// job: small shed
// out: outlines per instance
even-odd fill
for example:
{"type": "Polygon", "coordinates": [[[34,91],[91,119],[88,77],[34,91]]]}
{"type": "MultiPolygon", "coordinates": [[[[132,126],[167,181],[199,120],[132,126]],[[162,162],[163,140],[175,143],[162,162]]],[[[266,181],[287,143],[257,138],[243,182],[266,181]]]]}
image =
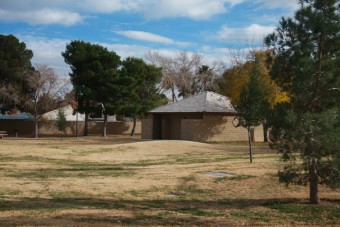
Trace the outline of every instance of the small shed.
{"type": "MultiPolygon", "coordinates": [[[[142,120],[142,139],[154,139],[177,140],[185,140],[205,142],[232,141],[248,141],[247,130],[241,127],[233,127],[238,122],[235,122],[236,111],[232,106],[229,98],[213,92],[205,92],[200,94],[192,96],[176,102],[161,106],[150,111],[145,119],[142,120]]],[[[262,126],[252,129],[252,135],[253,141],[263,141],[263,131],[262,126]]]]}

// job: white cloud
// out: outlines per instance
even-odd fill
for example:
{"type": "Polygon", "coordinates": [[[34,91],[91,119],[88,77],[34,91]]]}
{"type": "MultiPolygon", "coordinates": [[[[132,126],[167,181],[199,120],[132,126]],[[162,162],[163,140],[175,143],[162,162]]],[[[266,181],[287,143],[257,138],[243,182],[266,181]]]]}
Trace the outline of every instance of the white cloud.
{"type": "Polygon", "coordinates": [[[60,8],[63,6],[69,6],[70,8],[70,3],[73,1],[67,0],[50,1],[42,0],[12,0],[8,1],[0,1],[0,8],[4,10],[15,11],[30,11],[47,8],[60,8]]]}
{"type": "MultiPolygon", "coordinates": [[[[71,42],[71,40],[63,39],[50,39],[45,37],[33,36],[26,36],[16,35],[20,40],[26,43],[28,49],[32,50],[34,55],[32,61],[33,64],[45,64],[51,67],[55,70],[58,75],[63,76],[67,76],[70,71],[70,67],[64,61],[64,59],[61,54],[65,49],[67,44],[71,42]]],[[[180,51],[176,48],[158,48],[152,47],[145,45],[134,45],[120,44],[100,43],[96,43],[108,48],[108,50],[115,51],[123,59],[131,56],[135,57],[144,58],[149,51],[156,51],[166,56],[174,56],[180,51]]],[[[207,56],[207,59],[212,59],[219,55],[224,55],[224,53],[214,50],[212,54],[208,52],[203,53],[207,56]]]]}
{"type": "Polygon", "coordinates": [[[147,32],[141,31],[133,31],[129,30],[127,31],[113,31],[117,34],[119,34],[127,37],[133,39],[151,42],[153,42],[165,44],[171,44],[175,43],[175,41],[169,38],[155,34],[147,32]]]}
{"type": "Polygon", "coordinates": [[[176,41],[170,38],[163,36],[158,35],[156,34],[143,31],[137,31],[129,30],[127,31],[114,31],[114,33],[127,37],[131,39],[139,40],[148,42],[165,44],[166,45],[176,45],[180,47],[187,47],[192,45],[192,43],[188,42],[184,42],[176,41]]]}
{"type": "Polygon", "coordinates": [[[256,1],[264,4],[264,7],[269,8],[284,8],[297,9],[299,5],[297,0],[256,0],[256,1]]]}
{"type": "Polygon", "coordinates": [[[225,13],[231,7],[244,1],[245,0],[170,0],[159,0],[157,1],[151,0],[84,0],[80,1],[68,0],[48,1],[44,0],[12,0],[10,1],[0,1],[1,15],[0,20],[9,21],[21,21],[33,24],[50,24],[54,23],[68,25],[72,25],[82,20],[81,19],[80,13],[105,13],[126,12],[139,14],[148,19],[174,18],[181,17],[189,18],[199,20],[205,20],[210,18],[215,15],[225,13]]]}
{"type": "MultiPolygon", "coordinates": [[[[16,35],[20,40],[26,43],[27,49],[31,49],[34,55],[32,59],[32,64],[45,64],[53,68],[59,76],[68,76],[68,74],[71,70],[69,66],[64,61],[64,59],[61,54],[65,49],[67,44],[71,42],[71,40],[63,39],[50,39],[45,37],[31,36],[26,36],[16,35]]],[[[159,49],[141,45],[112,44],[106,43],[96,43],[108,48],[108,50],[114,51],[120,56],[124,59],[130,56],[144,58],[148,51],[158,51],[162,53],[174,53],[178,50],[172,49],[161,48],[159,49]]]]}
{"type": "Polygon", "coordinates": [[[155,48],[147,46],[141,45],[136,45],[118,44],[114,44],[100,43],[100,45],[107,47],[107,49],[111,51],[115,51],[122,59],[124,59],[131,56],[141,58],[145,60],[147,60],[145,58],[148,52],[152,52],[156,51],[165,56],[174,56],[178,53],[178,49],[166,48],[155,48]]]}
{"type": "Polygon", "coordinates": [[[262,26],[257,24],[253,24],[248,27],[244,29],[246,34],[248,34],[252,35],[252,34],[256,37],[262,38],[263,37],[274,31],[275,27],[271,26],[262,26]]]}
{"type": "Polygon", "coordinates": [[[7,11],[0,9],[0,20],[13,22],[14,21],[24,21],[31,24],[58,24],[67,25],[65,26],[73,25],[81,21],[82,21],[82,17],[77,13],[71,12],[70,11],[60,10],[44,9],[33,11],[7,11]]]}
{"type": "Polygon", "coordinates": [[[228,8],[238,3],[242,2],[242,0],[213,0],[215,1],[207,0],[159,0],[156,5],[153,1],[145,1],[149,2],[148,7],[141,8],[140,10],[144,17],[150,19],[171,18],[184,17],[199,20],[205,20],[210,18],[216,15],[226,13],[228,8]]]}
{"type": "Polygon", "coordinates": [[[33,52],[32,64],[45,64],[53,68],[59,76],[67,75],[70,71],[70,67],[64,62],[64,58],[61,56],[61,52],[66,50],[66,44],[70,42],[69,40],[59,39],[49,39],[44,37],[28,36],[22,36],[18,35],[17,37],[22,41],[26,42],[27,49],[31,49],[33,52]]]}
{"type": "Polygon", "coordinates": [[[217,35],[218,35],[218,39],[223,42],[233,43],[237,43],[244,42],[241,44],[257,44],[262,43],[264,37],[273,32],[275,28],[274,26],[262,26],[257,24],[253,24],[249,26],[244,28],[232,28],[225,26],[223,26],[217,35]]]}
{"type": "Polygon", "coordinates": [[[108,13],[112,13],[120,11],[125,11],[132,12],[137,11],[141,8],[142,8],[145,1],[146,0],[94,0],[86,0],[82,1],[78,1],[78,3],[76,3],[76,7],[85,11],[89,12],[108,13]]]}
{"type": "MultiPolygon", "coordinates": [[[[166,18],[188,18],[198,20],[206,20],[211,18],[216,15],[227,13],[229,9],[236,5],[249,2],[253,3],[254,1],[248,0],[156,0],[76,0],[60,0],[56,1],[38,0],[12,0],[8,1],[0,1],[0,20],[7,21],[21,21],[33,24],[54,24],[73,25],[80,22],[82,18],[80,14],[104,13],[111,14],[109,13],[124,12],[141,14],[144,18],[152,20],[166,18]]],[[[298,7],[297,0],[254,0],[264,8],[268,8],[273,9],[278,8],[295,9],[298,7]]]]}
{"type": "Polygon", "coordinates": [[[183,17],[200,20],[205,20],[211,18],[212,16],[226,12],[228,8],[240,3],[245,0],[170,0],[157,0],[159,1],[151,0],[95,0],[97,1],[90,0],[86,0],[81,3],[81,9],[91,12],[110,13],[119,11],[123,11],[136,13],[141,14],[144,18],[151,19],[172,18],[183,17]]]}

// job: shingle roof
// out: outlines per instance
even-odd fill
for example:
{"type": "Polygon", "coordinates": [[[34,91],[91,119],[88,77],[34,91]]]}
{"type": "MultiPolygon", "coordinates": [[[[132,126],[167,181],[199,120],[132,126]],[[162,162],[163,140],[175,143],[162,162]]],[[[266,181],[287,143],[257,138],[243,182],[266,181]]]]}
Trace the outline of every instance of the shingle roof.
{"type": "Polygon", "coordinates": [[[226,97],[213,92],[205,92],[197,95],[191,96],[182,100],[162,106],[156,108],[150,111],[150,113],[194,113],[198,112],[217,113],[236,113],[235,109],[232,106],[229,98],[226,97]]]}

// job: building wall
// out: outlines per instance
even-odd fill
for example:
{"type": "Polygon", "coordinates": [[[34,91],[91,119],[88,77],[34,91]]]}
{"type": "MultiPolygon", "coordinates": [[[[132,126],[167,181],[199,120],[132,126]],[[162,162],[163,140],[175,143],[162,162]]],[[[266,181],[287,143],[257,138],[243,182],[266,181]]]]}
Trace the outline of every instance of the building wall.
{"type": "MultiPolygon", "coordinates": [[[[207,142],[236,141],[247,141],[248,137],[247,130],[242,127],[235,128],[233,124],[234,116],[228,116],[217,114],[204,114],[203,117],[199,117],[195,116],[191,118],[184,117],[184,115],[178,114],[174,114],[172,115],[166,115],[162,116],[163,120],[162,137],[164,139],[179,139],[183,140],[207,142]],[[170,122],[176,122],[180,118],[180,124],[175,124],[170,122]],[[176,133],[179,131],[181,132],[175,136],[171,134],[176,133]],[[169,122],[171,123],[163,123],[165,122],[169,122]]],[[[153,135],[152,118],[150,118],[142,121],[142,139],[152,139],[153,135]]],[[[254,128],[253,139],[254,141],[259,142],[263,141],[263,130],[261,126],[254,128]]]]}
{"type": "MultiPolygon", "coordinates": [[[[34,121],[21,121],[13,120],[7,121],[3,120],[5,121],[0,121],[0,131],[6,131],[11,136],[15,136],[15,130],[17,130],[19,137],[34,137],[34,121]]],[[[130,134],[133,126],[133,122],[107,122],[107,134],[109,135],[126,134],[130,134]]],[[[55,121],[40,121],[39,124],[39,135],[60,135],[60,133],[57,129],[55,121]]],[[[89,127],[89,134],[98,135],[102,135],[102,122],[94,122],[90,121],[88,125],[89,127]]],[[[76,131],[76,122],[70,120],[67,124],[66,135],[75,135],[76,131]]],[[[82,135],[84,126],[84,122],[78,122],[78,135],[82,135]]],[[[136,127],[135,134],[141,134],[141,122],[137,122],[136,127]]]]}
{"type": "Polygon", "coordinates": [[[254,132],[254,141],[257,142],[264,142],[264,135],[263,126],[261,125],[257,127],[255,127],[254,132]]]}
{"type": "Polygon", "coordinates": [[[199,123],[203,120],[195,119],[182,119],[181,130],[181,139],[184,140],[194,141],[194,135],[197,130],[199,123]]]}
{"type": "Polygon", "coordinates": [[[140,138],[145,139],[153,139],[153,119],[142,119],[141,121],[142,127],[141,131],[142,133],[142,137],[140,138]]]}
{"type": "MultiPolygon", "coordinates": [[[[224,141],[247,141],[248,137],[247,130],[242,127],[234,127],[233,123],[234,119],[234,116],[227,116],[211,114],[205,114],[203,120],[197,120],[187,123],[191,125],[193,133],[193,140],[196,141],[219,142],[224,141]]],[[[254,141],[263,141],[263,132],[262,127],[256,127],[254,130],[254,141]]],[[[235,124],[238,122],[234,122],[235,124]]]]}
{"type": "Polygon", "coordinates": [[[19,136],[30,137],[34,137],[34,122],[32,121],[12,120],[1,120],[0,123],[0,131],[6,131],[9,137],[10,136],[14,136],[16,135],[15,131],[17,131],[18,135],[19,136]]]}

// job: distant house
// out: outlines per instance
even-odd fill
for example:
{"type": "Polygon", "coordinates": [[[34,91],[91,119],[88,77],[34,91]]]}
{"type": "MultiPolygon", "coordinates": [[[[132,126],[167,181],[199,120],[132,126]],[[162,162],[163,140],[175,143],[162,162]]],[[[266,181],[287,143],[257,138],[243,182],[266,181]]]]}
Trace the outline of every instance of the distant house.
{"type": "Polygon", "coordinates": [[[61,110],[64,112],[66,119],[66,121],[76,121],[78,117],[78,121],[84,121],[85,119],[85,114],[75,113],[71,105],[67,105],[67,106],[62,107],[58,109],[53,110],[44,114],[43,117],[44,119],[49,120],[56,120],[58,116],[59,110],[61,110]]]}
{"type": "MultiPolygon", "coordinates": [[[[75,113],[71,105],[67,105],[58,109],[48,112],[43,115],[43,118],[49,120],[56,120],[58,115],[59,110],[61,110],[64,112],[67,121],[76,121],[78,117],[78,121],[85,121],[85,114],[75,113]]],[[[103,121],[104,118],[101,116],[100,116],[92,118],[90,116],[89,120],[96,121],[103,121]]],[[[116,117],[115,115],[113,116],[108,116],[108,122],[114,122],[116,121],[116,117]]]]}
{"type": "MultiPolygon", "coordinates": [[[[147,118],[142,120],[142,139],[155,139],[178,140],[185,140],[206,142],[207,141],[247,141],[247,130],[241,127],[234,128],[236,112],[230,102],[229,98],[212,92],[205,92],[203,93],[186,98],[177,102],[168,104],[154,109],[149,112],[147,118]]],[[[252,136],[254,141],[263,141],[263,132],[262,127],[257,127],[252,130],[252,136]]]]}
{"type": "MultiPolygon", "coordinates": [[[[0,131],[7,131],[10,137],[16,136],[23,137],[33,137],[35,128],[34,123],[34,118],[28,113],[22,113],[18,112],[18,113],[8,115],[6,114],[4,115],[0,114],[0,131]]],[[[77,132],[80,136],[83,132],[85,118],[85,114],[74,113],[73,108],[69,105],[59,108],[64,111],[66,117],[67,123],[66,135],[75,135],[77,132]]],[[[43,114],[41,121],[39,121],[39,135],[61,135],[56,126],[56,122],[59,110],[57,109],[43,114]]],[[[132,122],[117,122],[115,116],[108,116],[108,123],[107,134],[130,134],[132,126],[132,122]]],[[[88,126],[89,134],[96,135],[101,135],[102,131],[102,127],[103,117],[98,116],[98,118],[89,118],[88,126]]],[[[137,124],[136,134],[140,134],[141,129],[139,121],[137,124]]]]}

